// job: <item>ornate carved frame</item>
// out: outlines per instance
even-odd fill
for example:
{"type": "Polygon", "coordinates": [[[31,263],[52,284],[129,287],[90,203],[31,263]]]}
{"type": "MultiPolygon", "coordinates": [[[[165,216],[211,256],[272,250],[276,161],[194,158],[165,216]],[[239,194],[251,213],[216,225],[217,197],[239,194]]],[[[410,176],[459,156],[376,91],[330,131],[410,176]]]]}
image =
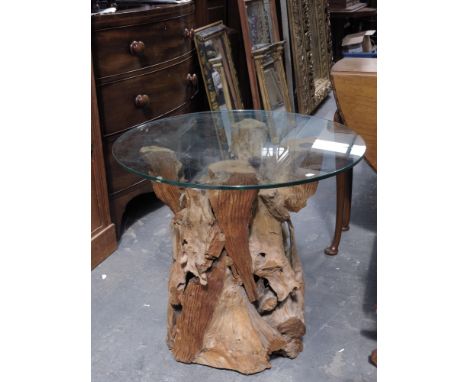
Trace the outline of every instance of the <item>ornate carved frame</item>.
{"type": "MultiPolygon", "coordinates": [[[[253,109],[261,109],[261,102],[257,82],[254,60],[252,56],[252,50],[255,49],[263,44],[269,44],[279,42],[279,32],[276,9],[276,0],[237,0],[238,4],[241,25],[246,58],[253,104],[253,109]],[[248,8],[256,3],[260,3],[263,5],[263,9],[267,9],[269,12],[269,17],[267,14],[267,19],[269,24],[270,34],[270,39],[263,41],[257,41],[256,46],[253,46],[251,38],[251,32],[248,19],[248,8]]],[[[259,16],[265,18],[264,14],[259,16]]]]}
{"type": "MultiPolygon", "coordinates": [[[[271,102],[271,89],[269,89],[267,82],[267,72],[271,70],[274,72],[284,108],[284,112],[291,112],[292,110],[284,68],[283,62],[284,46],[284,41],[280,41],[254,50],[252,54],[255,63],[264,109],[274,111],[279,109],[274,107],[271,102]]],[[[269,133],[273,144],[279,144],[279,129],[274,120],[270,119],[269,123],[270,129],[269,133]]],[[[294,123],[294,121],[288,121],[288,124],[294,123]]]]}
{"type": "Polygon", "coordinates": [[[283,103],[286,112],[291,112],[291,107],[283,63],[282,59],[284,47],[284,40],[252,51],[252,55],[254,59],[256,67],[260,89],[265,110],[274,110],[269,97],[269,91],[266,80],[266,71],[272,69],[273,69],[276,74],[279,83],[278,84],[283,99],[283,103]]]}
{"type": "Polygon", "coordinates": [[[332,60],[332,52],[328,4],[327,0],[289,0],[288,5],[288,14],[290,35],[294,69],[295,85],[297,97],[297,108],[299,113],[306,114],[312,113],[328,94],[331,88],[330,71],[332,60]]]}
{"type": "Polygon", "coordinates": [[[216,58],[211,59],[208,61],[211,65],[213,69],[217,71],[220,77],[222,85],[225,103],[228,110],[232,110],[233,108],[233,102],[231,99],[231,94],[227,80],[223,64],[223,61],[221,56],[217,56],[216,58]]]}
{"type": "Polygon", "coordinates": [[[225,26],[221,20],[212,24],[199,28],[194,31],[194,38],[200,65],[206,91],[211,111],[216,111],[220,110],[220,106],[217,100],[215,85],[212,78],[210,67],[218,72],[222,81],[224,98],[228,109],[243,109],[238,80],[232,57],[231,49],[225,26]],[[224,52],[219,52],[219,56],[212,58],[208,57],[203,43],[212,39],[221,39],[224,48],[224,52]]]}

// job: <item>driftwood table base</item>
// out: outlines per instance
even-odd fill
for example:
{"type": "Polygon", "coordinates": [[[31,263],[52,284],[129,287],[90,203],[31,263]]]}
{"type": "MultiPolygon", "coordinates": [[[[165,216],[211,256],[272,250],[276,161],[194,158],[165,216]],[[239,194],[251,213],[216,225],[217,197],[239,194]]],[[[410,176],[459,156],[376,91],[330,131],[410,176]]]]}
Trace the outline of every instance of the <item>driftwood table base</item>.
{"type": "MultiPolygon", "coordinates": [[[[305,333],[304,316],[304,285],[302,268],[295,246],[294,231],[288,211],[296,211],[305,205],[307,198],[315,192],[315,183],[279,189],[257,190],[215,190],[183,189],[154,182],[155,193],[175,212],[172,223],[173,239],[173,262],[170,270],[167,343],[176,360],[187,363],[197,363],[218,368],[231,369],[246,374],[256,373],[271,367],[269,360],[271,354],[275,353],[292,358],[302,351],[302,337],[305,333]]],[[[255,175],[251,167],[239,160],[211,164],[209,174],[215,178],[224,177],[226,184],[243,181],[238,178],[248,178],[255,175]]]]}
{"type": "Polygon", "coordinates": [[[343,126],[311,117],[284,113],[271,113],[256,110],[188,114],[146,123],[123,134],[113,145],[113,153],[119,163],[128,170],[153,181],[154,193],[173,211],[172,228],[173,253],[170,271],[167,319],[167,343],[176,360],[185,363],[195,363],[251,374],[270,368],[270,357],[274,354],[295,358],[303,349],[302,339],[306,330],[304,319],[304,284],[302,266],[296,250],[295,233],[290,214],[305,208],[308,198],[315,193],[319,180],[339,174],[337,228],[330,251],[336,253],[342,229],[348,225],[351,195],[349,169],[361,159],[366,147],[362,139],[343,126]]]}

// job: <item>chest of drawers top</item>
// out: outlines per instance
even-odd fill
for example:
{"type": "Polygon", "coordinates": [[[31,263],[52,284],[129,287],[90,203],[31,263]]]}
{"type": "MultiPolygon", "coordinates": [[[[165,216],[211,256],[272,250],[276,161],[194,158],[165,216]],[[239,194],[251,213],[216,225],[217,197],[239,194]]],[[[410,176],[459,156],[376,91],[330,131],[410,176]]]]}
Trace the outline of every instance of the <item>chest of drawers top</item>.
{"type": "Polygon", "coordinates": [[[98,82],[114,81],[122,76],[138,75],[146,69],[153,70],[166,65],[190,55],[194,48],[193,41],[193,30],[195,26],[195,6],[192,2],[182,4],[167,4],[155,6],[148,6],[126,11],[121,11],[115,14],[95,16],[92,17],[92,32],[93,57],[95,64],[95,74],[98,82]]]}

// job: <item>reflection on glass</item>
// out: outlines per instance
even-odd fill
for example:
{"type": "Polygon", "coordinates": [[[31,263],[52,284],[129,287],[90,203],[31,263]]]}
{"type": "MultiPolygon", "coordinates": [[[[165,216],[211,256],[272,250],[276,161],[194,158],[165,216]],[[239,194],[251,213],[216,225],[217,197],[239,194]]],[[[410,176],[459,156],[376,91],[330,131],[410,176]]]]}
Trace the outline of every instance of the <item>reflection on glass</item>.
{"type": "Polygon", "coordinates": [[[356,156],[360,157],[363,156],[366,150],[366,148],[364,145],[360,145],[354,144],[351,149],[350,154],[356,156]]]}
{"type": "Polygon", "coordinates": [[[343,153],[343,154],[347,152],[349,147],[349,144],[319,139],[316,139],[311,148],[313,149],[320,150],[330,151],[334,152],[343,153]]]}

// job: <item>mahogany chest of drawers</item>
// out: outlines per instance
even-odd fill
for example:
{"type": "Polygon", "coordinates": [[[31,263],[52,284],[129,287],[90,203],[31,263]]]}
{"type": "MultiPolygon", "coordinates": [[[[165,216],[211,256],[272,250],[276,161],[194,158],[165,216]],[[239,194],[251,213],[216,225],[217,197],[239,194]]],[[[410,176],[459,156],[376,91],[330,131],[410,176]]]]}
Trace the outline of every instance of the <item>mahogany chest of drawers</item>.
{"type": "Polygon", "coordinates": [[[92,16],[92,53],[101,130],[103,151],[107,180],[109,203],[112,221],[115,225],[119,234],[123,214],[128,202],[139,194],[152,191],[150,182],[126,171],[112,157],[112,145],[122,133],[143,122],[168,116],[201,110],[202,105],[198,82],[200,78],[193,37],[193,30],[196,26],[195,5],[193,1],[184,4],[168,4],[153,6],[146,6],[122,11],[109,15],[92,16]]]}

